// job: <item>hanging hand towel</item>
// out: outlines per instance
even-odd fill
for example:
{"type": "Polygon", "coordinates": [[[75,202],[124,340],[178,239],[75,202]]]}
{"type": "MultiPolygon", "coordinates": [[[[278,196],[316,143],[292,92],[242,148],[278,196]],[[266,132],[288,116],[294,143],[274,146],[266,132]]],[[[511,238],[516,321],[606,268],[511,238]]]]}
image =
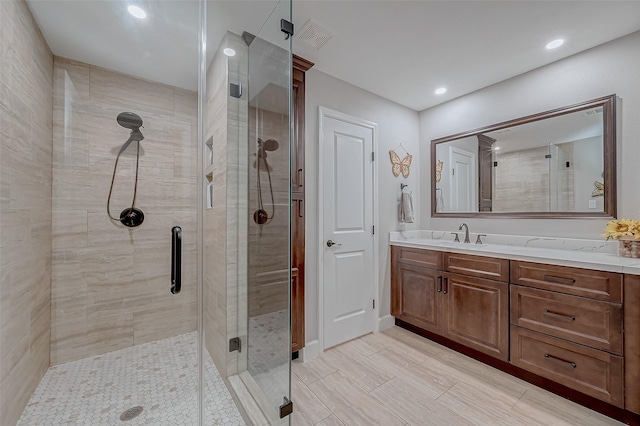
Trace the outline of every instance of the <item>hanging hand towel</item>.
{"type": "Polygon", "coordinates": [[[400,209],[400,222],[409,223],[414,223],[414,218],[412,197],[410,193],[403,192],[401,196],[400,209]]]}

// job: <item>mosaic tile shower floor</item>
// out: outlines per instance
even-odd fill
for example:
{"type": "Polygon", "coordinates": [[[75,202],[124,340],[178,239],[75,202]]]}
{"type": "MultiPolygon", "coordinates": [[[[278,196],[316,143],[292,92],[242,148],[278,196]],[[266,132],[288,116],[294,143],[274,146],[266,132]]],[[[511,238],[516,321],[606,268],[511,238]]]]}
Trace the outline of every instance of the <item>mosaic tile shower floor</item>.
{"type": "MultiPolygon", "coordinates": [[[[193,332],[155,342],[145,344],[51,367],[43,378],[18,422],[18,426],[62,425],[107,426],[119,425],[192,426],[197,424],[197,333],[193,332]],[[143,406],[144,410],[137,418],[124,422],[119,417],[125,410],[136,406],[143,406]]],[[[206,397],[205,424],[232,426],[245,424],[216,368],[209,357],[205,357],[205,381],[206,397]]]]}

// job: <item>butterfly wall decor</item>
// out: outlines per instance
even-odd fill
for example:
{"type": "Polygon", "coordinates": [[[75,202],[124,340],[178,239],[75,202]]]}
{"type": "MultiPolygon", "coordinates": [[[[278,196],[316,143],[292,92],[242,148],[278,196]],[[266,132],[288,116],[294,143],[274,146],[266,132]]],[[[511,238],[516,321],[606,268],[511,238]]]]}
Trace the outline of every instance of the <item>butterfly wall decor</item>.
{"type": "MultiPolygon", "coordinates": [[[[389,151],[390,158],[392,165],[392,172],[395,177],[398,177],[401,172],[404,178],[406,178],[410,175],[410,168],[412,157],[405,148],[406,156],[401,160],[397,153],[393,150],[389,151]]],[[[400,147],[404,148],[405,147],[401,144],[396,150],[400,147]]]]}
{"type": "Polygon", "coordinates": [[[604,184],[597,181],[594,181],[594,188],[591,195],[593,197],[604,196],[604,184]]]}

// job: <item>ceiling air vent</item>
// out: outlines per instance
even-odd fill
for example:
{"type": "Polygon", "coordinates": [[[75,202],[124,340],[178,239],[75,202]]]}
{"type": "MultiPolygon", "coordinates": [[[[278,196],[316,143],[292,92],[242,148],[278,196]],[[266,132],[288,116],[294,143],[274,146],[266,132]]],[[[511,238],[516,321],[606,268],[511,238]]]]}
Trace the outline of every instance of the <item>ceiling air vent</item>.
{"type": "Polygon", "coordinates": [[[310,19],[304,26],[300,32],[298,36],[299,40],[311,45],[317,50],[324,46],[333,36],[330,32],[315,22],[310,19]]]}

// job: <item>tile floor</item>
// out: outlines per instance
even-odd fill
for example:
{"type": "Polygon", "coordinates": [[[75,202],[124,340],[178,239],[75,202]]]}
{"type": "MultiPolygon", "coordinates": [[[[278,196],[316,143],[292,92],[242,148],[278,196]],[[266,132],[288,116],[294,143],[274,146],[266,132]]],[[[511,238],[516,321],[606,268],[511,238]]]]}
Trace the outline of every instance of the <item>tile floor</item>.
{"type": "MultiPolygon", "coordinates": [[[[18,422],[18,426],[56,426],[61,425],[108,426],[119,425],[192,426],[197,424],[197,336],[195,332],[51,367],[45,375],[18,422]],[[139,416],[123,423],[119,418],[124,411],[134,406],[143,406],[144,410],[139,416]]],[[[245,424],[211,359],[207,358],[205,364],[206,409],[205,416],[207,425],[227,425],[232,426],[245,424]]]]}
{"type": "Polygon", "coordinates": [[[574,426],[621,425],[621,423],[550,393],[398,327],[394,327],[382,333],[368,335],[328,350],[320,357],[304,363],[295,360],[292,364],[292,393],[295,406],[291,424],[296,426],[307,425],[337,426],[352,425],[370,426],[374,425],[453,426],[477,425],[498,426],[538,425],[553,426],[570,425],[574,426]]]}
{"type": "Polygon", "coordinates": [[[289,394],[289,358],[291,354],[289,347],[289,310],[283,310],[271,313],[249,318],[248,343],[248,371],[261,389],[267,391],[272,396],[270,405],[279,406],[282,397],[289,394]]]}

